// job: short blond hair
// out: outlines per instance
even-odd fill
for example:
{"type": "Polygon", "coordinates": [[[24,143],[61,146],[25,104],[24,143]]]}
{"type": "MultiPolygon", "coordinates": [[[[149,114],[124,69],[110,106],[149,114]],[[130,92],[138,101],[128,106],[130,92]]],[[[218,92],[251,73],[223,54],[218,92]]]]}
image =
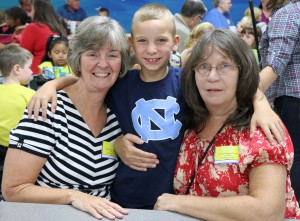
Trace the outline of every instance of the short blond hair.
{"type": "Polygon", "coordinates": [[[155,4],[149,4],[145,5],[136,11],[136,12],[133,17],[131,31],[132,36],[133,34],[133,28],[137,22],[142,22],[152,20],[162,20],[169,21],[170,25],[171,25],[172,33],[175,37],[176,33],[176,31],[174,18],[172,13],[171,13],[169,9],[162,5],[154,3],[155,4]]]}

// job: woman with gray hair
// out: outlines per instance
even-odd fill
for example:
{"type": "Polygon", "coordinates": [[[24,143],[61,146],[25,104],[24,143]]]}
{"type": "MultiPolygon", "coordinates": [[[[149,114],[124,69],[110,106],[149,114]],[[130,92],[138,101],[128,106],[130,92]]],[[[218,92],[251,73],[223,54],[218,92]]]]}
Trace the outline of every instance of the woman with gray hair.
{"type": "Polygon", "coordinates": [[[41,116],[37,119],[27,119],[27,108],[17,127],[11,131],[9,149],[6,157],[2,188],[5,201],[60,204],[70,204],[79,209],[88,212],[97,218],[106,217],[110,219],[121,218],[128,212],[118,205],[110,202],[110,186],[113,181],[118,164],[118,159],[112,148],[114,140],[122,133],[114,113],[106,106],[105,98],[108,91],[120,76],[127,72],[130,51],[128,42],[123,29],[117,22],[106,17],[94,16],[88,18],[81,23],[70,42],[68,54],[68,62],[79,79],[76,83],[57,92],[57,107],[52,107],[49,103],[47,113],[47,120],[43,121],[41,116]],[[57,108],[56,113],[51,112],[51,108],[57,108]]]}

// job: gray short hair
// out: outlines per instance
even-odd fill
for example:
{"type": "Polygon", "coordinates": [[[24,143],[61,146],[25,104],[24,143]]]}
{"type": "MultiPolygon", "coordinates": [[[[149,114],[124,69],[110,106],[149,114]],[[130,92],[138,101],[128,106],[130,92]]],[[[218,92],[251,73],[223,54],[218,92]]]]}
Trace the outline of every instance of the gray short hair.
{"type": "Polygon", "coordinates": [[[114,49],[121,51],[121,66],[120,77],[123,77],[126,73],[128,69],[129,65],[130,53],[130,47],[126,36],[124,30],[120,24],[116,21],[110,18],[102,16],[92,16],[85,19],[78,27],[72,39],[70,40],[68,54],[68,62],[72,69],[75,74],[79,77],[81,76],[80,65],[80,58],[82,53],[89,50],[98,50],[108,44],[114,49]]]}

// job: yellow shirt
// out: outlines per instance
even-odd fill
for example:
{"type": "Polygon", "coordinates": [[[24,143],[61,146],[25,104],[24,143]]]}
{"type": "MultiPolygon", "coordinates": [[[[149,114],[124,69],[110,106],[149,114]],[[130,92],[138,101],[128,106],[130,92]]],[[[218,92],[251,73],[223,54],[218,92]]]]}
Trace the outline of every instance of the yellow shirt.
{"type": "MultiPolygon", "coordinates": [[[[38,66],[39,70],[44,70],[42,69],[46,67],[49,68],[53,68],[53,66],[51,62],[49,61],[47,61],[42,63],[38,66]]],[[[64,69],[63,70],[67,75],[72,74],[72,70],[70,66],[68,64],[65,66],[60,68],[64,69]]]]}
{"type": "Polygon", "coordinates": [[[18,84],[0,84],[0,102],[1,106],[0,111],[0,145],[4,146],[8,146],[9,142],[9,136],[10,130],[16,127],[24,112],[24,110],[28,104],[31,97],[34,95],[35,91],[31,89],[18,84]]]}

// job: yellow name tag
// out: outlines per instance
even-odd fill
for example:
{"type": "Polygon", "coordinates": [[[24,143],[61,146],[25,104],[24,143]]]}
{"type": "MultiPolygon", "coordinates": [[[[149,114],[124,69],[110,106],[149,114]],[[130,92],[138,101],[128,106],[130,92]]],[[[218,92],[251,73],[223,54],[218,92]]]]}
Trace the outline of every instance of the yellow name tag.
{"type": "Polygon", "coordinates": [[[106,158],[110,158],[115,159],[117,158],[117,155],[114,149],[113,144],[113,143],[106,141],[104,141],[103,144],[102,153],[102,157],[106,158]]]}
{"type": "Polygon", "coordinates": [[[232,164],[239,163],[239,146],[216,146],[215,150],[214,163],[217,164],[232,164]]]}

